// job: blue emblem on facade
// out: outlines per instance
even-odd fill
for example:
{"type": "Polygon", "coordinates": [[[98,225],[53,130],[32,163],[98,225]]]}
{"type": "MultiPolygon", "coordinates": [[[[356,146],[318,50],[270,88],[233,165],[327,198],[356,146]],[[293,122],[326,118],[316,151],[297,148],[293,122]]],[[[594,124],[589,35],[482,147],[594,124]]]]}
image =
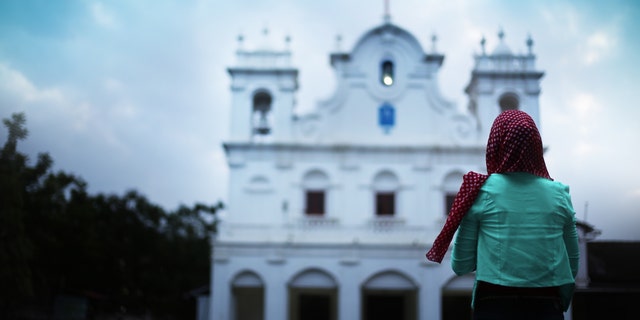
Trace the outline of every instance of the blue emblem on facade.
{"type": "Polygon", "coordinates": [[[395,109],[392,105],[388,103],[384,103],[383,105],[379,107],[378,112],[378,116],[379,124],[387,135],[395,125],[395,109]]]}

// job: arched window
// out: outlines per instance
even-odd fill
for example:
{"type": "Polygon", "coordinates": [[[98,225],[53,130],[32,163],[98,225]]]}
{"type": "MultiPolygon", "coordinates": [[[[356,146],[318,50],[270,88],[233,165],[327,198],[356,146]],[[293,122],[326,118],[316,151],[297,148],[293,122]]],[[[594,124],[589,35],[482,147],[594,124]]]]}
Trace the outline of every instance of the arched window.
{"type": "Polygon", "coordinates": [[[307,173],[303,178],[303,183],[305,202],[305,215],[323,216],[326,212],[326,203],[327,193],[329,186],[329,177],[323,172],[318,170],[314,170],[307,173]]]}
{"type": "Polygon", "coordinates": [[[381,68],[380,79],[381,83],[385,86],[389,86],[393,85],[395,81],[394,72],[394,65],[392,61],[386,60],[381,63],[381,68]]]}
{"type": "Polygon", "coordinates": [[[499,103],[501,110],[501,111],[512,110],[518,110],[519,108],[519,98],[517,94],[513,93],[504,93],[499,99],[499,103]]]}
{"type": "Polygon", "coordinates": [[[268,92],[264,91],[259,91],[253,95],[253,115],[252,119],[253,133],[256,135],[267,135],[271,132],[271,128],[268,117],[271,110],[272,101],[272,97],[268,92]]]}
{"type": "Polygon", "coordinates": [[[399,182],[396,176],[391,171],[384,171],[377,174],[374,178],[373,184],[375,204],[375,212],[376,216],[394,216],[396,213],[396,194],[399,188],[399,182]]]}

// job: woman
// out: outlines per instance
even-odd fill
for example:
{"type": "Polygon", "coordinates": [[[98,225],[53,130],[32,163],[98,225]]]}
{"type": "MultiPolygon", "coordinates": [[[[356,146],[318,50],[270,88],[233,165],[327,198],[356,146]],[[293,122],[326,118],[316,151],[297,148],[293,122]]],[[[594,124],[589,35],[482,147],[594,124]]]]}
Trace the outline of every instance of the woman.
{"type": "Polygon", "coordinates": [[[579,253],[574,211],[572,206],[568,187],[550,178],[543,157],[543,149],[540,134],[532,118],[522,111],[508,110],[499,115],[494,122],[489,137],[486,154],[487,176],[472,172],[465,175],[463,183],[444,227],[427,256],[429,260],[441,262],[454,234],[458,228],[452,254],[452,267],[455,273],[460,275],[476,271],[476,281],[473,294],[472,304],[474,319],[563,319],[563,311],[567,311],[573,292],[574,280],[577,273],[579,253]]]}

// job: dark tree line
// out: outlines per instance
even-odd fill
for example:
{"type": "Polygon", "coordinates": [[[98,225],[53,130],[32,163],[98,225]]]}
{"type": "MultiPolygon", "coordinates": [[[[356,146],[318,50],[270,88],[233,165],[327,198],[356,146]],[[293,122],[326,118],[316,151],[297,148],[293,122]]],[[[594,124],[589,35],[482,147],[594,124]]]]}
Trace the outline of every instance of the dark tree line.
{"type": "Polygon", "coordinates": [[[195,288],[209,283],[210,246],[209,235],[215,231],[215,212],[222,207],[221,203],[210,206],[199,204],[190,207],[182,206],[173,212],[167,212],[134,190],[121,195],[88,194],[86,183],[80,177],[64,172],[52,172],[52,157],[45,153],[40,154],[32,166],[28,157],[17,150],[18,142],[27,137],[25,114],[13,114],[11,119],[3,119],[9,134],[0,154],[0,319],[20,319],[50,317],[60,296],[75,296],[88,301],[87,318],[108,314],[126,313],[130,315],[151,316],[158,319],[174,319],[193,318],[196,306],[186,293],[195,288]]]}

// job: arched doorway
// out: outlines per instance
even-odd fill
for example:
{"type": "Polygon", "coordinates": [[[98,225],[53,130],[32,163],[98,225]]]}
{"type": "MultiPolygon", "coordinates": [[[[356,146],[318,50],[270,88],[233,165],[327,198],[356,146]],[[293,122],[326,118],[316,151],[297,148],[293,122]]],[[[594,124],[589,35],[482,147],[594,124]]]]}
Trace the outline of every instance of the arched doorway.
{"type": "Polygon", "coordinates": [[[337,320],[337,290],[338,286],[334,278],[323,270],[315,269],[310,269],[302,272],[295,276],[289,283],[289,320],[337,320]]]}
{"type": "Polygon", "coordinates": [[[417,294],[418,288],[414,282],[406,276],[398,272],[392,271],[386,271],[377,274],[368,279],[362,286],[361,293],[362,320],[384,320],[388,319],[405,320],[413,320],[417,319],[417,294]]]}
{"type": "Polygon", "coordinates": [[[450,279],[442,288],[442,320],[470,319],[471,315],[471,305],[472,293],[475,281],[475,273],[470,273],[462,276],[456,276],[450,279]]]}
{"type": "Polygon", "coordinates": [[[264,285],[262,279],[256,274],[250,271],[244,271],[237,275],[232,282],[233,309],[232,307],[233,316],[232,319],[239,320],[255,320],[264,319],[264,285]]]}

